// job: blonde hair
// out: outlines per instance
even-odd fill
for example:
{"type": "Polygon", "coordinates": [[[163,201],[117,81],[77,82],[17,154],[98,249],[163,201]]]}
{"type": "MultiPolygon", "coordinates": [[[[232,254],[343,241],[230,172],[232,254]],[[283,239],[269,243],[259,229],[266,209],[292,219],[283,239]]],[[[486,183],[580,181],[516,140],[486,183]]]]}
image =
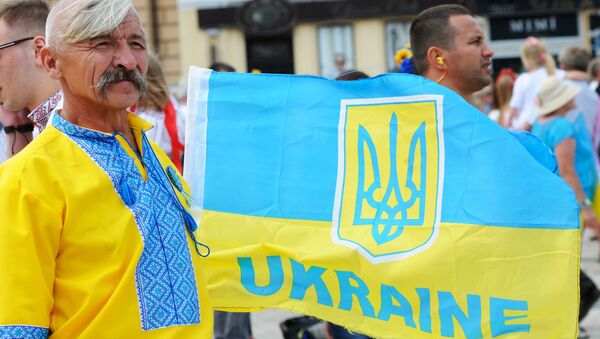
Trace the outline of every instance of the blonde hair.
{"type": "Polygon", "coordinates": [[[552,55],[548,53],[545,47],[540,40],[534,37],[528,37],[523,45],[521,49],[521,58],[524,65],[529,71],[534,70],[541,67],[545,68],[549,76],[555,73],[556,66],[552,55]]]}
{"type": "Polygon", "coordinates": [[[139,107],[141,111],[145,111],[149,110],[156,111],[162,111],[165,106],[169,101],[169,92],[166,80],[159,61],[158,57],[152,53],[149,53],[148,63],[148,70],[146,76],[146,81],[148,86],[148,90],[145,95],[140,98],[139,103],[139,107]]]}
{"type": "Polygon", "coordinates": [[[62,0],[54,6],[51,10],[46,23],[46,37],[48,45],[56,48],[64,43],[74,43],[109,34],[117,28],[123,21],[129,12],[135,10],[130,0],[62,0]]]}

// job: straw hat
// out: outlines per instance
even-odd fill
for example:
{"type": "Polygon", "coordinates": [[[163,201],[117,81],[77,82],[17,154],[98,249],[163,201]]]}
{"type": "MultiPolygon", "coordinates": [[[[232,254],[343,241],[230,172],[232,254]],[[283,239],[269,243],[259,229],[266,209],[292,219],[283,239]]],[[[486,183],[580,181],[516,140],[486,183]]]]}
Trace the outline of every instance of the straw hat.
{"type": "Polygon", "coordinates": [[[571,100],[579,93],[581,89],[580,87],[569,83],[555,76],[550,76],[545,80],[540,89],[538,96],[538,115],[543,116],[560,108],[571,100]]]}

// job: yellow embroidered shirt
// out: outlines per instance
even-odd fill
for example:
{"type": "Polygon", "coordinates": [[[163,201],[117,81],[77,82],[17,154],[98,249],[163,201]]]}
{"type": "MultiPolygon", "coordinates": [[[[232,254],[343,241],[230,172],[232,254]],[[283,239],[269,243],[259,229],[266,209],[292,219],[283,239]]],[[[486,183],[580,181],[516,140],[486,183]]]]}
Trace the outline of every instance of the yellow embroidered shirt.
{"type": "Polygon", "coordinates": [[[67,122],[57,113],[50,126],[24,150],[0,167],[0,272],[0,337],[39,338],[211,338],[213,325],[212,312],[201,270],[202,265],[193,236],[194,227],[185,219],[189,205],[184,195],[183,181],[166,155],[143,135],[150,125],[132,114],[128,116],[141,156],[136,154],[121,133],[107,134],[82,128],[67,122]]]}

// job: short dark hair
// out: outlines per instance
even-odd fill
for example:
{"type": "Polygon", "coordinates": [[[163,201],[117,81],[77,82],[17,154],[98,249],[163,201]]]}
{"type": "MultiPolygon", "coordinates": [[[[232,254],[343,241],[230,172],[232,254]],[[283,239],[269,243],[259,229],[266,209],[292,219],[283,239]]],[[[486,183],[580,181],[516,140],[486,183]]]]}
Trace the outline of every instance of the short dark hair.
{"type": "Polygon", "coordinates": [[[45,1],[37,0],[12,0],[8,1],[2,1],[0,4],[0,20],[3,20],[9,27],[20,30],[32,35],[44,35],[46,22],[49,12],[49,6],[45,1]]]}
{"type": "Polygon", "coordinates": [[[362,79],[369,78],[369,76],[363,72],[356,70],[352,70],[344,72],[336,77],[335,80],[338,80],[349,81],[362,79]]]}
{"type": "Polygon", "coordinates": [[[212,64],[209,67],[211,70],[219,72],[235,72],[235,68],[230,65],[226,63],[220,62],[216,62],[212,64]]]}
{"type": "Polygon", "coordinates": [[[467,15],[472,16],[472,14],[465,6],[454,4],[445,4],[426,9],[420,13],[412,23],[410,29],[410,41],[413,54],[413,61],[415,65],[415,70],[417,74],[422,74],[428,70],[427,53],[428,49],[433,46],[438,46],[445,49],[451,48],[453,44],[454,33],[452,28],[449,23],[449,17],[456,15],[467,15]]]}
{"type": "Polygon", "coordinates": [[[567,46],[560,51],[559,57],[559,61],[566,70],[576,70],[585,72],[587,70],[588,64],[591,59],[591,53],[585,49],[581,47],[575,46],[567,46]]]}

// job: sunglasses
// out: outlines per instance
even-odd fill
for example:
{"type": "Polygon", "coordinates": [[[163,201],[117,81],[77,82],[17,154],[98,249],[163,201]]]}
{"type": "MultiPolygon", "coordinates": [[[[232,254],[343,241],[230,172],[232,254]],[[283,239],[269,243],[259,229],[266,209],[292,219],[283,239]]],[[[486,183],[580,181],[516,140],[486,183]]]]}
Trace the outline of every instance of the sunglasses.
{"type": "Polygon", "coordinates": [[[0,50],[14,46],[19,44],[25,41],[34,39],[34,37],[26,37],[28,38],[24,38],[20,39],[5,43],[0,45],[0,50]]]}

